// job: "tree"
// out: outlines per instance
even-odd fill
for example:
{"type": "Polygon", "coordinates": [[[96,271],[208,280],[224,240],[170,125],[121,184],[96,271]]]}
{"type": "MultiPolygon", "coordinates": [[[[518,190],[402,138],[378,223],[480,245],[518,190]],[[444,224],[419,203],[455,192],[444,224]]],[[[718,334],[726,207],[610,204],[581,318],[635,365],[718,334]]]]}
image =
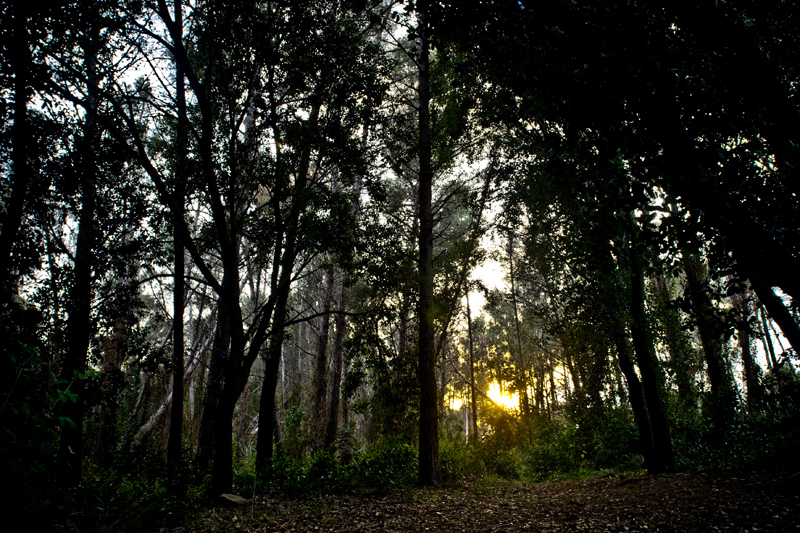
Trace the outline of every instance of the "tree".
{"type": "MultiPolygon", "coordinates": [[[[174,169],[175,180],[174,191],[174,202],[177,210],[173,213],[174,267],[173,310],[172,404],[168,448],[168,462],[174,469],[181,464],[184,392],[184,332],[185,264],[184,249],[180,227],[183,223],[185,197],[185,152],[187,148],[186,136],[187,118],[184,72],[181,62],[176,62],[175,75],[175,88],[177,119],[175,145],[175,153],[177,157],[174,169]]],[[[181,0],[175,0],[173,9],[174,21],[182,36],[183,30],[183,5],[181,0]]]]}

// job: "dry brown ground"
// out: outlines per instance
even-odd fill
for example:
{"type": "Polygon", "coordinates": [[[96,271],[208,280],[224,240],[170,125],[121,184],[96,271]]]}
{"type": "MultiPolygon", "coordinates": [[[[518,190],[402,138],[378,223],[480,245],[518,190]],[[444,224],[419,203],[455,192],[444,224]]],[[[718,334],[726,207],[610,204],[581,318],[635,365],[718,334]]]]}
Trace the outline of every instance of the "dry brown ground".
{"type": "Polygon", "coordinates": [[[401,532],[542,532],[607,531],[631,533],[676,532],[800,532],[800,475],[793,477],[786,473],[762,472],[736,473],[684,473],[658,476],[616,477],[609,476],[574,482],[565,481],[544,483],[482,482],[440,489],[417,489],[385,495],[363,496],[317,496],[298,499],[262,498],[232,509],[219,508],[208,511],[190,525],[180,528],[181,532],[209,533],[218,531],[269,532],[273,531],[322,532],[396,531],[401,532]]]}

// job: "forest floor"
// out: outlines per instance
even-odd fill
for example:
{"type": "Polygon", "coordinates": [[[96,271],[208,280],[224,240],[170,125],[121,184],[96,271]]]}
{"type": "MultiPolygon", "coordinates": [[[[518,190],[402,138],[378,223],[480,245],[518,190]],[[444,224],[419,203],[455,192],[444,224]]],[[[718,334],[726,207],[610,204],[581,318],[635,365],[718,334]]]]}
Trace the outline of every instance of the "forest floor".
{"type": "Polygon", "coordinates": [[[387,494],[358,496],[313,496],[301,498],[257,498],[234,508],[216,508],[205,512],[177,531],[185,533],[239,532],[358,532],[362,531],[433,532],[541,532],[608,531],[629,533],[680,532],[800,532],[800,475],[764,470],[752,472],[684,473],[654,476],[606,476],[580,481],[529,483],[481,479],[439,489],[410,489],[387,494]]]}

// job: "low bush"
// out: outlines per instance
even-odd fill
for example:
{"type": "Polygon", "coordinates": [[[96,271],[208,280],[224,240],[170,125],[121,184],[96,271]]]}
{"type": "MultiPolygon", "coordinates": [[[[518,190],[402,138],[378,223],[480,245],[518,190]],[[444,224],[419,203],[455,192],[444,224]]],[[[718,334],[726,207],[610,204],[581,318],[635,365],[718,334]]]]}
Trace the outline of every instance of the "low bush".
{"type": "Polygon", "coordinates": [[[348,463],[338,462],[333,449],[318,453],[306,460],[283,456],[275,459],[259,483],[261,488],[259,492],[279,492],[289,495],[302,494],[310,492],[341,493],[359,493],[380,490],[408,485],[414,482],[417,469],[417,453],[415,448],[407,444],[395,443],[383,443],[366,452],[354,455],[348,463]]]}

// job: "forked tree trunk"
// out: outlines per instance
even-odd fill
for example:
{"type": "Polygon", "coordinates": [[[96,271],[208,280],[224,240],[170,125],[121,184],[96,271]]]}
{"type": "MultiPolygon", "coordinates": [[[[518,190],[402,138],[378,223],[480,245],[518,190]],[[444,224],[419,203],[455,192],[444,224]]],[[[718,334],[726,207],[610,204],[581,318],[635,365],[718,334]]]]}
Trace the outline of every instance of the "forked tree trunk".
{"type": "Polygon", "coordinates": [[[640,380],[635,370],[633,359],[623,327],[619,323],[611,325],[620,369],[626,381],[629,401],[632,408],[639,435],[639,441],[647,472],[655,472],[659,470],[655,462],[652,430],[640,380]]]}

